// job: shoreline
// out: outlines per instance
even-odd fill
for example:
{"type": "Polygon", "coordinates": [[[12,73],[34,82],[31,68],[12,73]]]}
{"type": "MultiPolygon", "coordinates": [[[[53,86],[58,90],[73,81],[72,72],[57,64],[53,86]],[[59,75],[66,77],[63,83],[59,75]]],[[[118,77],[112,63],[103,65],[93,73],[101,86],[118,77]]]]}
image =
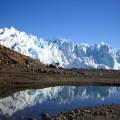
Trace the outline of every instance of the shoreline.
{"type": "MultiPolygon", "coordinates": [[[[0,87],[11,86],[19,86],[23,87],[32,86],[48,86],[65,85],[112,85],[119,86],[120,84],[120,71],[106,70],[93,70],[95,69],[87,70],[80,70],[82,69],[73,70],[71,69],[68,71],[64,69],[64,71],[60,73],[50,73],[47,71],[46,73],[38,72],[4,72],[0,71],[0,87]]],[[[57,69],[57,71],[62,71],[58,69],[57,69]]]]}
{"type": "Polygon", "coordinates": [[[119,120],[120,118],[120,105],[99,105],[101,106],[88,107],[76,109],[66,112],[60,113],[54,116],[50,116],[48,113],[44,113],[42,114],[43,120],[119,120]]]}

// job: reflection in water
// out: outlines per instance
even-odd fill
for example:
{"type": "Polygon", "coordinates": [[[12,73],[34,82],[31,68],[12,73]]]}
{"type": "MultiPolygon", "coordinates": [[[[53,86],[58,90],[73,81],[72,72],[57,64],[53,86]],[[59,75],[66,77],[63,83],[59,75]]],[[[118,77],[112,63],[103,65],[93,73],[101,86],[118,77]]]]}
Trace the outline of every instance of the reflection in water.
{"type": "Polygon", "coordinates": [[[39,118],[42,112],[48,112],[52,114],[55,114],[59,112],[66,111],[76,108],[82,107],[89,106],[104,104],[109,104],[113,103],[117,104],[118,102],[120,105],[120,87],[116,87],[98,86],[82,86],[78,87],[74,86],[60,86],[56,87],[51,87],[42,89],[32,90],[34,89],[29,89],[24,91],[20,91],[15,93],[11,96],[6,97],[4,98],[0,98],[0,117],[8,116],[12,118],[21,116],[21,115],[25,117],[29,116],[33,116],[37,118],[39,118]]]}

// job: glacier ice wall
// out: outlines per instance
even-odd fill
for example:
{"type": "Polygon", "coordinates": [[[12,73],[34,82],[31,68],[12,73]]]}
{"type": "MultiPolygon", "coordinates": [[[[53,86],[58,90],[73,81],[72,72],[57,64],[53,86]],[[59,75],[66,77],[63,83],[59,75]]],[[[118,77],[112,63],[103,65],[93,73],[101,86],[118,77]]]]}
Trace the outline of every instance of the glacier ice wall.
{"type": "Polygon", "coordinates": [[[112,48],[108,45],[102,42],[103,43],[91,45],[80,43],[77,44],[71,41],[64,38],[60,38],[52,40],[48,39],[44,39],[36,37],[37,36],[30,35],[24,32],[21,32],[17,30],[13,27],[10,28],[6,28],[0,29],[0,44],[10,48],[22,54],[29,56],[33,58],[38,59],[42,62],[46,64],[49,64],[55,62],[59,62],[61,67],[67,67],[86,68],[92,68],[115,69],[120,69],[120,51],[118,51],[112,48]]]}

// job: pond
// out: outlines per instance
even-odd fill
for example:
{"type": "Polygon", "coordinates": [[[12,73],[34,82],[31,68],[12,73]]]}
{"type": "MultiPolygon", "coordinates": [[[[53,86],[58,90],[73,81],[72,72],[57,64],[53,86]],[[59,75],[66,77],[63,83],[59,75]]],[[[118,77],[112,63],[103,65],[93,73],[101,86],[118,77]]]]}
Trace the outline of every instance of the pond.
{"type": "Polygon", "coordinates": [[[41,118],[41,113],[46,112],[51,113],[49,114],[54,115],[60,112],[70,111],[71,110],[76,108],[92,106],[111,104],[120,104],[120,87],[108,86],[55,86],[57,87],[52,87],[41,89],[29,89],[21,91],[19,91],[10,96],[4,97],[0,97],[0,120],[4,120],[9,119],[11,120],[17,118],[15,119],[20,119],[21,117],[26,118],[30,117],[30,116],[34,117],[38,119],[41,118]]]}

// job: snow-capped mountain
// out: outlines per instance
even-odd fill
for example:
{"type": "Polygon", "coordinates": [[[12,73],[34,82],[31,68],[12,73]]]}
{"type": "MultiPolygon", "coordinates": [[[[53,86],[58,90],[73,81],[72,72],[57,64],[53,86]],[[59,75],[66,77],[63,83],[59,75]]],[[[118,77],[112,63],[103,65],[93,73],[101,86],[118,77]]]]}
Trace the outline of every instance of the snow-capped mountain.
{"type": "Polygon", "coordinates": [[[49,64],[55,62],[59,62],[61,67],[67,67],[86,68],[96,68],[115,69],[120,69],[120,51],[118,51],[103,43],[91,45],[86,44],[82,43],[83,44],[77,44],[71,41],[64,38],[61,38],[53,40],[38,38],[37,37],[32,35],[28,35],[27,33],[18,31],[13,27],[9,28],[0,29],[0,44],[10,48],[20,53],[25,55],[30,56],[33,58],[38,59],[42,62],[46,64],[49,64]]]}

